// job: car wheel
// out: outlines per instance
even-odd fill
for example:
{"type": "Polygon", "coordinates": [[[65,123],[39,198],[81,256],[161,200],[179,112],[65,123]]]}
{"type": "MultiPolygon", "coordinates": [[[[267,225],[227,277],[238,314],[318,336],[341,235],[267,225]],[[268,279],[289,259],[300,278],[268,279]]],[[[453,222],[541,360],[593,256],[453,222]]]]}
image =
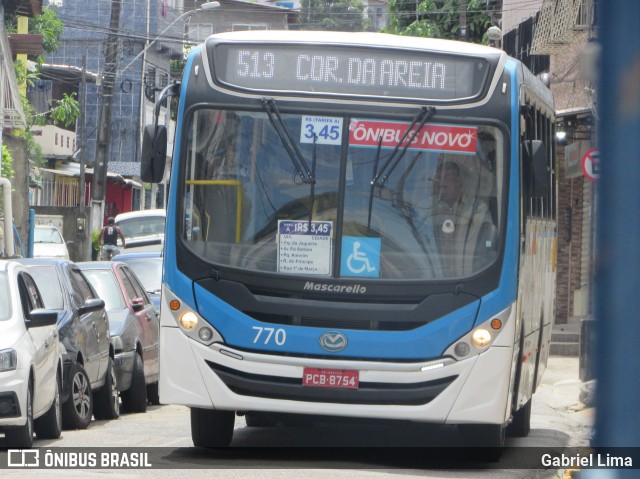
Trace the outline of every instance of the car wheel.
{"type": "Polygon", "coordinates": [[[112,358],[110,357],[108,361],[107,370],[105,374],[105,383],[100,389],[96,391],[95,402],[94,415],[96,419],[117,419],[120,415],[120,395],[117,386],[117,380],[112,358]]]}
{"type": "Polygon", "coordinates": [[[53,402],[48,411],[42,416],[35,421],[35,428],[36,434],[39,439],[56,439],[60,437],[62,428],[62,415],[60,395],[60,377],[57,375],[53,402]]]}
{"type": "Polygon", "coordinates": [[[221,448],[230,446],[234,430],[235,416],[235,411],[225,411],[195,408],[191,408],[190,414],[191,422],[191,431],[193,443],[195,447],[216,448],[221,448]]]}
{"type": "Polygon", "coordinates": [[[136,352],[135,356],[131,382],[129,389],[122,393],[123,409],[128,412],[142,413],[146,411],[147,403],[147,392],[145,380],[143,362],[141,356],[136,352]]]}
{"type": "Polygon", "coordinates": [[[75,363],[72,367],[70,373],[70,395],[68,399],[62,406],[62,425],[64,429],[86,429],[90,423],[93,411],[93,398],[88,375],[81,364],[75,363]]]}
{"type": "Polygon", "coordinates": [[[146,385],[148,386],[147,387],[147,399],[150,404],[155,405],[160,405],[159,392],[158,386],[159,386],[157,382],[146,385]]]}
{"type": "Polygon", "coordinates": [[[27,417],[25,425],[18,427],[7,428],[4,432],[6,441],[10,447],[23,448],[31,448],[33,444],[34,421],[33,420],[33,407],[32,388],[30,384],[27,390],[26,411],[26,415],[27,417]]]}

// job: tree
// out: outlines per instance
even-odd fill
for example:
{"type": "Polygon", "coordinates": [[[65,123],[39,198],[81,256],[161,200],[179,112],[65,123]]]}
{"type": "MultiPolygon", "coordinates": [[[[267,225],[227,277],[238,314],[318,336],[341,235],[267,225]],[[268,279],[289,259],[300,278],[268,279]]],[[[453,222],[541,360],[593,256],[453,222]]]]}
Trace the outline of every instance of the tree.
{"type": "Polygon", "coordinates": [[[459,40],[460,36],[461,4],[466,3],[466,9],[467,40],[474,43],[488,44],[486,32],[492,24],[492,16],[496,2],[484,0],[466,0],[466,2],[459,0],[389,0],[390,24],[386,31],[395,34],[424,37],[459,40]]]}
{"type": "MultiPolygon", "coordinates": [[[[29,33],[42,35],[44,51],[50,53],[57,51],[59,44],[59,39],[63,32],[65,26],[57,17],[57,13],[53,8],[45,7],[42,14],[35,15],[29,22],[29,33]]],[[[62,124],[68,127],[76,121],[79,116],[80,110],[74,94],[70,95],[64,94],[62,99],[54,100],[54,106],[47,112],[36,114],[28,106],[26,111],[28,128],[34,124],[44,124],[45,117],[51,118],[54,124],[62,124]]],[[[44,60],[41,55],[32,60],[28,60],[26,65],[20,60],[14,61],[14,67],[18,84],[26,84],[33,87],[40,78],[40,66],[44,60]]],[[[16,17],[6,17],[6,28],[8,32],[16,32],[16,17]]]]}
{"type": "Polygon", "coordinates": [[[0,177],[9,179],[13,179],[15,173],[13,169],[13,158],[6,145],[2,144],[2,163],[0,173],[0,177]]]}
{"type": "Polygon", "coordinates": [[[300,23],[300,28],[306,30],[341,31],[361,31],[370,30],[371,26],[369,21],[365,16],[364,6],[361,0],[301,0],[300,23]]]}
{"type": "Polygon", "coordinates": [[[59,45],[59,39],[63,32],[64,28],[64,24],[57,18],[57,14],[55,10],[51,8],[44,8],[42,14],[36,15],[34,17],[33,22],[30,22],[30,32],[33,33],[43,35],[43,47],[46,53],[50,53],[57,52],[59,45]]]}

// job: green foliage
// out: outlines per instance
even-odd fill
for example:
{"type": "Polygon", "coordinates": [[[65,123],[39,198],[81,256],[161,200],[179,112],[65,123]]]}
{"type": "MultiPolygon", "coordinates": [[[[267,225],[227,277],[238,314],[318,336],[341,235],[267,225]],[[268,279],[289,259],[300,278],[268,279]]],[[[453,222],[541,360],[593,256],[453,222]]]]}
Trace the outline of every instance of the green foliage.
{"type": "Polygon", "coordinates": [[[33,20],[30,23],[29,29],[31,33],[39,34],[43,36],[43,45],[45,52],[50,53],[56,52],[59,47],[59,39],[63,32],[64,28],[63,22],[58,19],[56,11],[54,9],[45,7],[42,14],[34,16],[33,20]]]}
{"type": "Polygon", "coordinates": [[[36,82],[39,80],[40,76],[38,68],[33,69],[20,60],[16,60],[13,65],[18,85],[21,85],[25,83],[29,86],[35,86],[36,82]]]}
{"type": "Polygon", "coordinates": [[[342,31],[363,31],[370,30],[371,26],[369,20],[364,17],[364,6],[361,0],[302,0],[300,14],[300,27],[305,30],[342,31]]]}
{"type": "MultiPolygon", "coordinates": [[[[390,23],[387,32],[403,35],[434,38],[440,38],[456,40],[460,39],[460,0],[423,0],[418,3],[414,0],[389,0],[390,23]]],[[[467,40],[471,42],[487,44],[488,40],[486,33],[487,29],[492,25],[491,13],[488,9],[486,0],[467,0],[466,16],[467,32],[467,40]]]]}
{"type": "Polygon", "coordinates": [[[6,145],[2,144],[2,165],[0,173],[0,177],[6,178],[10,180],[14,178],[15,172],[13,169],[13,158],[6,145]]]}
{"type": "Polygon", "coordinates": [[[183,45],[183,54],[182,58],[178,59],[170,59],[170,69],[171,77],[173,81],[181,81],[182,79],[184,68],[186,66],[186,62],[190,52],[195,45],[183,45]]]}
{"type": "Polygon", "coordinates": [[[93,260],[97,259],[98,256],[101,248],[99,242],[99,230],[92,230],[92,258],[93,260]]]}
{"type": "Polygon", "coordinates": [[[75,92],[70,95],[63,93],[63,98],[59,100],[55,100],[55,106],[49,111],[49,115],[54,124],[62,124],[68,127],[75,123],[80,114],[79,104],[75,99],[76,94],[75,92]]]}
{"type": "Polygon", "coordinates": [[[36,115],[32,106],[24,95],[21,95],[22,108],[25,115],[26,126],[26,130],[19,129],[13,130],[12,134],[17,137],[24,139],[27,144],[28,151],[30,152],[30,159],[35,162],[39,166],[44,166],[44,156],[42,152],[42,148],[35,140],[33,134],[30,129],[36,122],[38,116],[36,115]]]}

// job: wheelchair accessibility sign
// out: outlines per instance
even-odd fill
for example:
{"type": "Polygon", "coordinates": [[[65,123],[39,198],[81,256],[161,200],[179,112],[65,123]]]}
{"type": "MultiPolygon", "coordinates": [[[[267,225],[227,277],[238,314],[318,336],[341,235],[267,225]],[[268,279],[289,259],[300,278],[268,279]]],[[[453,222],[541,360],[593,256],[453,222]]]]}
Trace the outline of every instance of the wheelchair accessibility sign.
{"type": "Polygon", "coordinates": [[[380,273],[380,260],[381,242],[380,238],[372,238],[344,236],[342,242],[341,276],[364,277],[379,277],[380,273]]]}

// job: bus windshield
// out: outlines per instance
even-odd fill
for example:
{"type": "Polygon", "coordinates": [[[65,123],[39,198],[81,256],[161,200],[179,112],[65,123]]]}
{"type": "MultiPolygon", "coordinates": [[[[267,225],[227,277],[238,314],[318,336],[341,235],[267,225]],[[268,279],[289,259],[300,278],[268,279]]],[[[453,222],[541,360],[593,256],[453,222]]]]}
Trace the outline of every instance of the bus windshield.
{"type": "Polygon", "coordinates": [[[344,278],[357,277],[409,280],[427,280],[468,277],[493,264],[498,255],[503,176],[503,136],[497,128],[479,125],[427,124],[406,137],[410,144],[405,153],[388,160],[411,123],[366,117],[324,116],[282,113],[279,125],[265,112],[199,109],[189,114],[184,140],[182,214],[184,242],[194,253],[217,265],[264,272],[344,278]],[[308,170],[312,181],[301,178],[297,158],[301,157],[308,170]],[[280,135],[276,129],[283,126],[287,133],[280,135]]]}

